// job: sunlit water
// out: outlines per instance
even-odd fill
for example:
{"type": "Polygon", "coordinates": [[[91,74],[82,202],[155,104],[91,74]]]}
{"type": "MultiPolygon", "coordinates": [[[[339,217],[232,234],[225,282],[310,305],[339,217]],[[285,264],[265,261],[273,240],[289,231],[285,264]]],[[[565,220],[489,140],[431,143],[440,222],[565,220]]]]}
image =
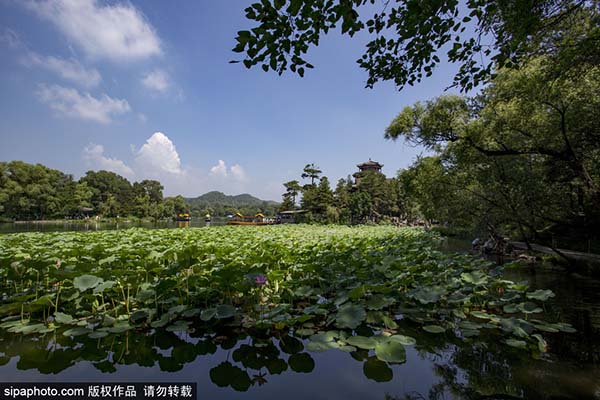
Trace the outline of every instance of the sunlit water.
{"type": "Polygon", "coordinates": [[[259,333],[249,337],[232,328],[217,332],[205,331],[199,324],[193,332],[185,334],[161,331],[129,333],[94,340],[86,337],[68,338],[54,333],[40,338],[10,334],[3,330],[0,334],[0,377],[1,381],[144,382],[190,381],[198,383],[198,399],[269,399],[273,398],[300,399],[568,399],[600,399],[600,281],[568,275],[561,272],[519,269],[506,272],[508,279],[518,281],[527,280],[533,289],[550,288],[557,294],[546,303],[546,318],[571,323],[577,330],[577,334],[545,333],[549,352],[540,359],[534,359],[530,354],[505,346],[499,336],[489,336],[466,342],[449,333],[438,335],[426,333],[407,322],[401,323],[401,332],[417,338],[417,346],[407,346],[407,361],[402,364],[388,364],[377,361],[372,352],[362,351],[351,353],[334,350],[318,353],[307,351],[302,341],[291,337],[264,337],[259,333]]]}

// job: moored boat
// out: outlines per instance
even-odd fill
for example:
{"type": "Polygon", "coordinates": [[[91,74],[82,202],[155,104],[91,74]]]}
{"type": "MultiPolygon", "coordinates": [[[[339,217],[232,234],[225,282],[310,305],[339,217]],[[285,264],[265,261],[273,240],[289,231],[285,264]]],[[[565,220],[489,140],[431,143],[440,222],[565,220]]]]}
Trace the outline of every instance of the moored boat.
{"type": "Polygon", "coordinates": [[[268,225],[269,222],[262,213],[258,213],[254,216],[245,216],[237,212],[227,223],[229,225],[268,225]]]}
{"type": "Polygon", "coordinates": [[[191,217],[190,214],[186,213],[179,213],[181,214],[177,214],[174,218],[175,221],[191,221],[191,217]]]}

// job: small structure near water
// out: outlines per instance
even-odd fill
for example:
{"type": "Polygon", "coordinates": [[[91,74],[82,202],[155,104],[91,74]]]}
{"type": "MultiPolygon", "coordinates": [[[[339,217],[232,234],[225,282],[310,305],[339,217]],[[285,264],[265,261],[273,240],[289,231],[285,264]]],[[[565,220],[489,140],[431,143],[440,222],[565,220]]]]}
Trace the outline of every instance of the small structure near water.
{"type": "Polygon", "coordinates": [[[245,216],[237,212],[227,223],[229,225],[267,225],[273,223],[268,219],[261,213],[257,213],[256,215],[252,216],[245,216]]]}
{"type": "Polygon", "coordinates": [[[180,213],[175,216],[174,220],[182,222],[191,221],[191,217],[189,213],[180,213]]]}
{"type": "Polygon", "coordinates": [[[298,222],[299,217],[307,212],[307,210],[291,210],[287,211],[280,211],[277,215],[276,219],[277,223],[294,223],[298,222]]]}

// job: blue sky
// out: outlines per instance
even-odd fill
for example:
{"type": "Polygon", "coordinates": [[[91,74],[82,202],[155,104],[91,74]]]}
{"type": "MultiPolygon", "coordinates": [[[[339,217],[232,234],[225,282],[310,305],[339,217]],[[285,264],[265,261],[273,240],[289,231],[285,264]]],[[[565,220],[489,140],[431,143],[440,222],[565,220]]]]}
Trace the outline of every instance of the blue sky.
{"type": "Polygon", "coordinates": [[[456,67],[444,64],[426,81],[398,92],[391,83],[380,83],[373,89],[364,89],[367,74],[354,62],[363,53],[366,35],[350,40],[335,31],[307,56],[315,67],[302,78],[291,74],[281,76],[227,62],[239,56],[231,51],[237,31],[253,27],[242,12],[251,1],[233,0],[224,1],[132,2],[82,0],[32,1],[1,0],[0,11],[0,161],[19,160],[46,165],[80,177],[89,169],[110,169],[132,180],[157,179],[163,183],[166,195],[196,196],[214,189],[233,194],[247,192],[266,199],[280,200],[283,182],[299,178],[304,164],[316,163],[332,183],[356,171],[356,164],[371,158],[385,164],[384,171],[389,177],[412,163],[423,150],[383,139],[384,129],[403,107],[441,95],[450,82],[456,67]]]}

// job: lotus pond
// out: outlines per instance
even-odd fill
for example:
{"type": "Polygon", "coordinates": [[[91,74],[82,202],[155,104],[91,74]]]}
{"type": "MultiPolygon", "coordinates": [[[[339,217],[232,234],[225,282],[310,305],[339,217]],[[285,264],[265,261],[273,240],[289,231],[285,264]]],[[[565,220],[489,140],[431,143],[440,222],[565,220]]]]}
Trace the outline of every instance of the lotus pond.
{"type": "Polygon", "coordinates": [[[532,398],[528,395],[560,394],[572,398],[597,398],[600,394],[595,328],[588,329],[565,313],[549,283],[539,284],[510,265],[501,267],[466,255],[439,252],[440,237],[419,229],[384,227],[323,227],[290,225],[263,227],[220,227],[160,230],[136,229],[79,233],[20,233],[0,236],[0,366],[2,380],[47,380],[44,374],[57,374],[65,381],[197,381],[199,394],[205,398],[274,397],[359,398],[478,398],[490,395],[532,398]],[[584,337],[591,337],[591,345],[581,350],[593,358],[587,359],[572,348],[584,337]],[[550,382],[559,388],[540,387],[539,382],[550,382]]]}

